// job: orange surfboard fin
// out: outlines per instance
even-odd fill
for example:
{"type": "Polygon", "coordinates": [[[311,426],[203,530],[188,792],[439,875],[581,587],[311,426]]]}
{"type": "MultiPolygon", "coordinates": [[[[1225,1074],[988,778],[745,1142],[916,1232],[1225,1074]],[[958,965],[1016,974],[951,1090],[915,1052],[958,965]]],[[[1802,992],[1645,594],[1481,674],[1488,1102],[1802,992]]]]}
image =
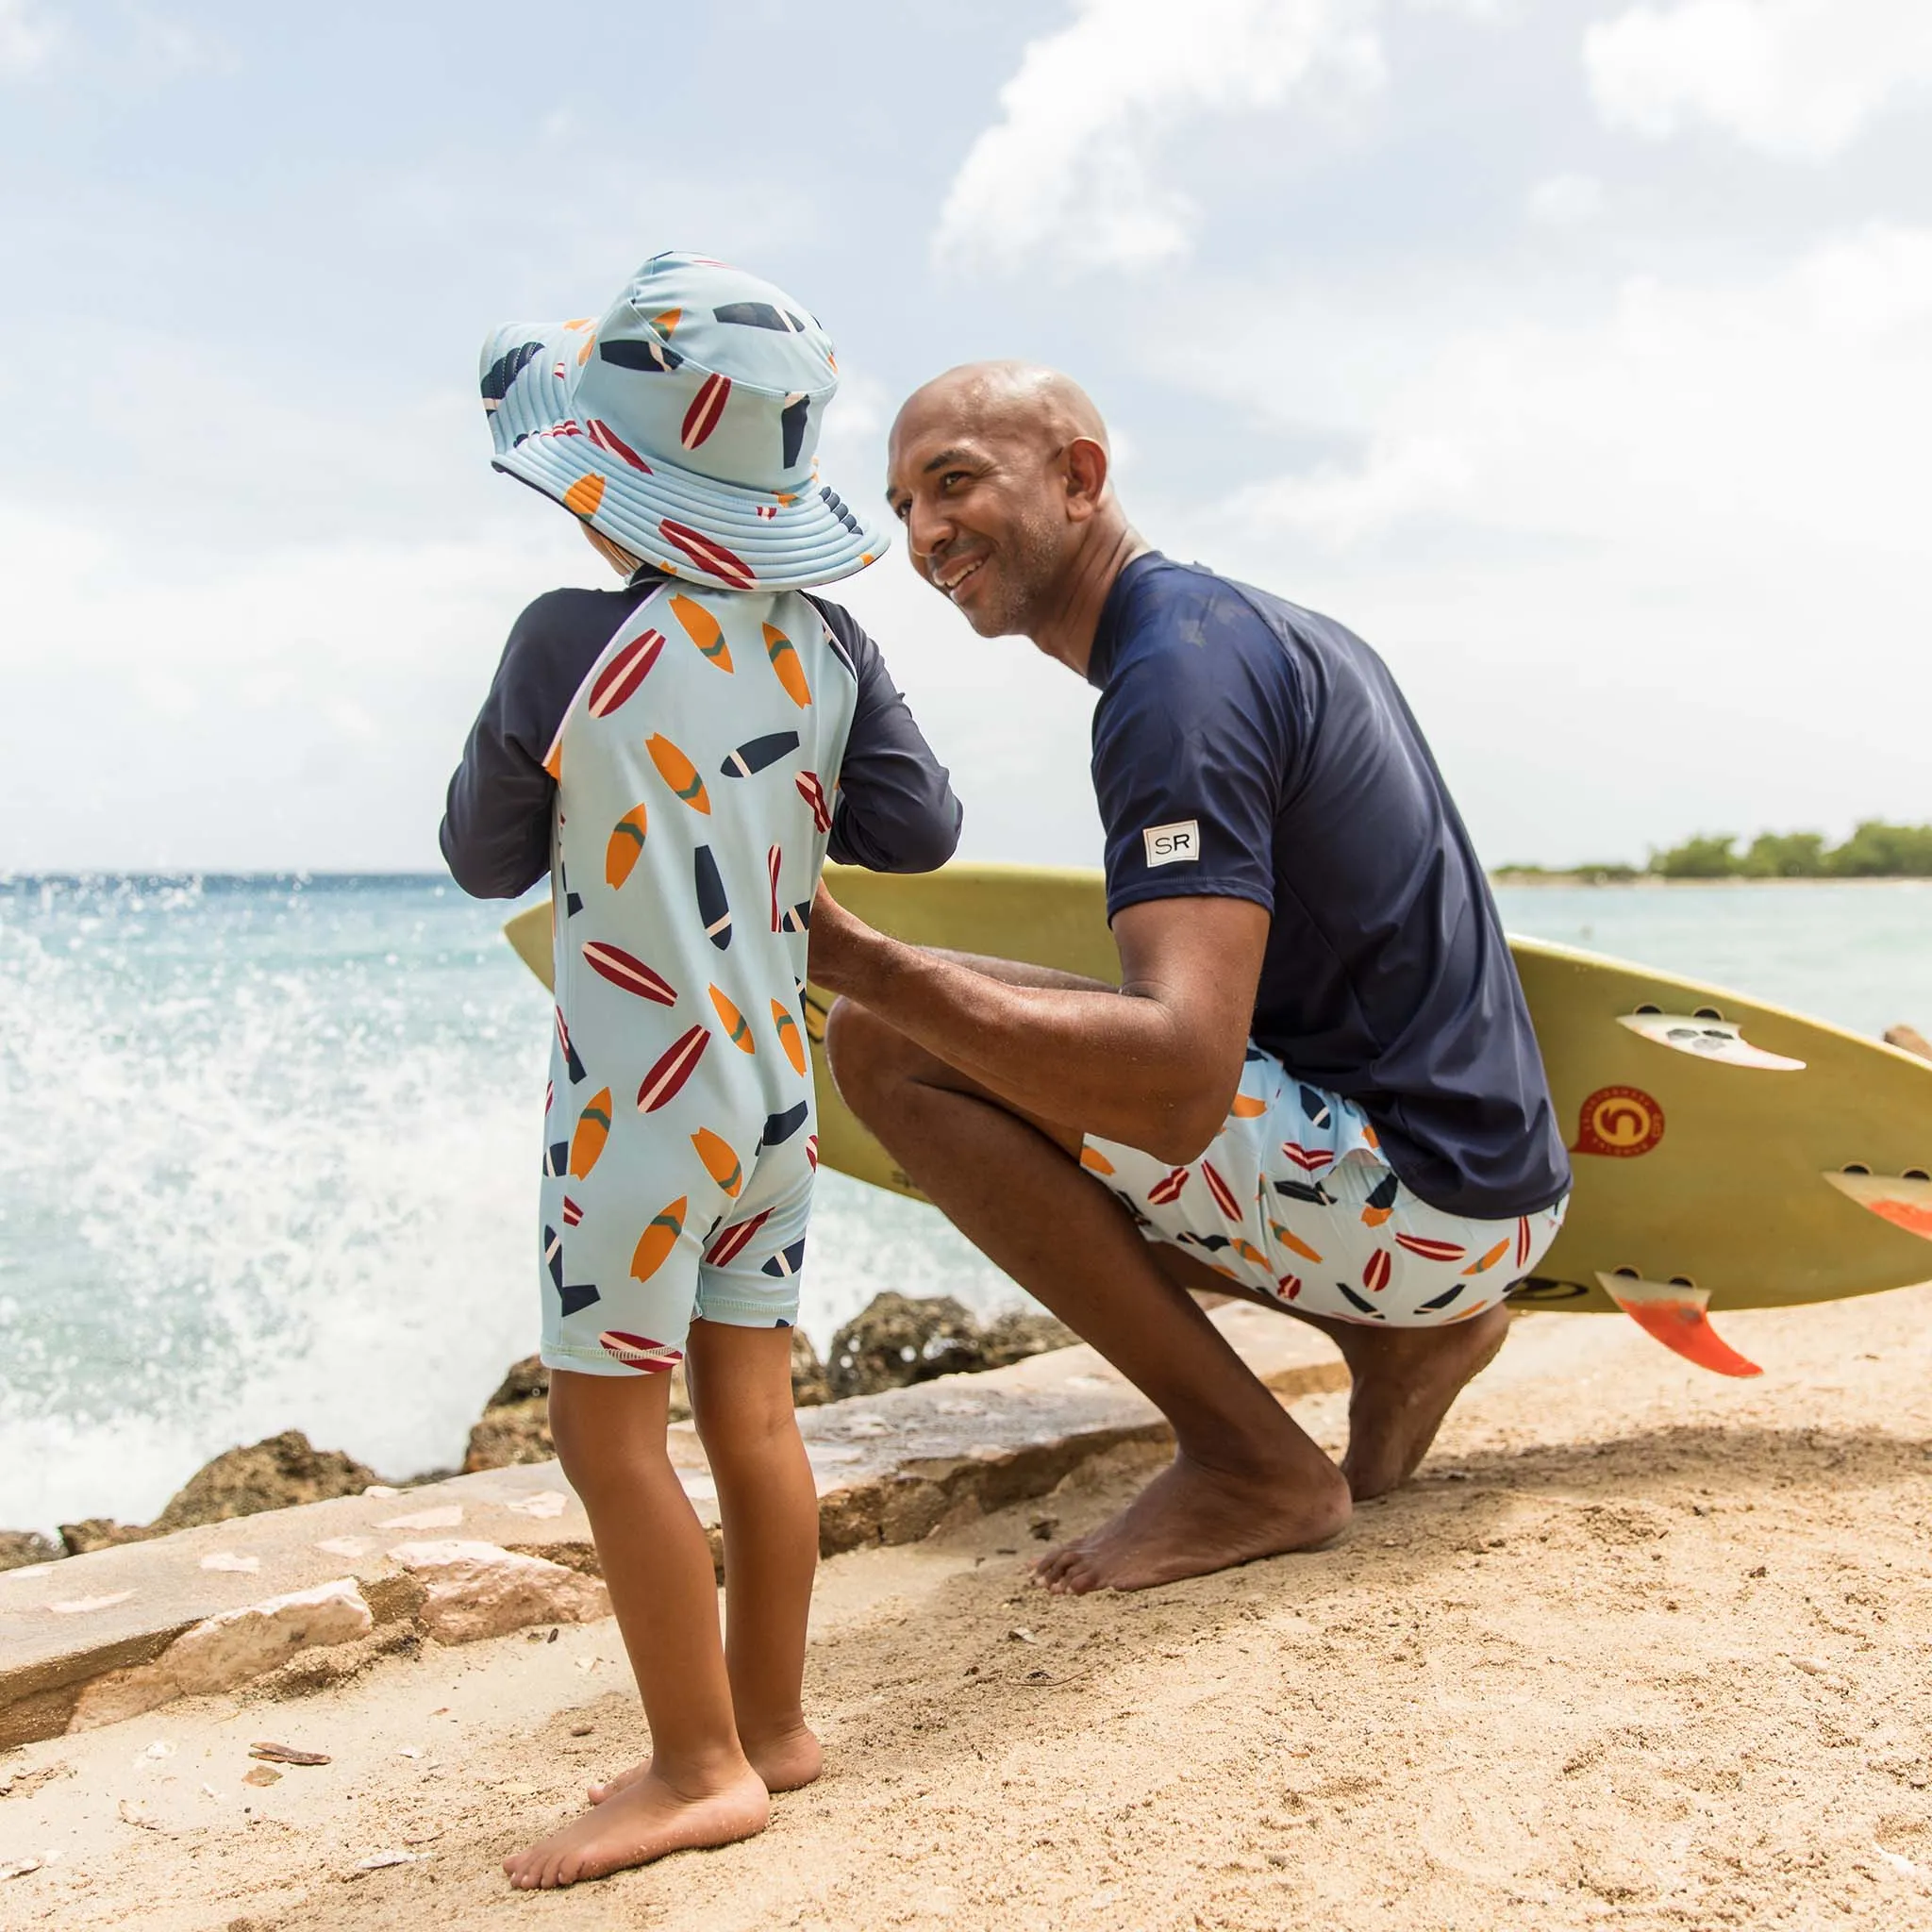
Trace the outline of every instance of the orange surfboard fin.
{"type": "Polygon", "coordinates": [[[1739,1377],[1756,1376],[1763,1371],[1720,1338],[1707,1319],[1708,1291],[1683,1282],[1655,1283],[1632,1275],[1599,1272],[1596,1277],[1607,1294],[1647,1333],[1669,1349],[1700,1367],[1721,1374],[1739,1377]]]}

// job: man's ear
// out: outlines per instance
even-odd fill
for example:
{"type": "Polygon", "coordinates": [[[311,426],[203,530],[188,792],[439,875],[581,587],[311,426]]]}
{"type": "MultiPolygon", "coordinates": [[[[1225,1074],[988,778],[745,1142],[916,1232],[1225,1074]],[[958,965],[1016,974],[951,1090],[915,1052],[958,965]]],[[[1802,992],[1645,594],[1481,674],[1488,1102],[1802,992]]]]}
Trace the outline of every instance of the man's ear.
{"type": "Polygon", "coordinates": [[[1106,496],[1109,461],[1108,453],[1102,444],[1092,438],[1076,437],[1067,445],[1063,457],[1068,512],[1071,520],[1081,523],[1093,517],[1106,496]]]}

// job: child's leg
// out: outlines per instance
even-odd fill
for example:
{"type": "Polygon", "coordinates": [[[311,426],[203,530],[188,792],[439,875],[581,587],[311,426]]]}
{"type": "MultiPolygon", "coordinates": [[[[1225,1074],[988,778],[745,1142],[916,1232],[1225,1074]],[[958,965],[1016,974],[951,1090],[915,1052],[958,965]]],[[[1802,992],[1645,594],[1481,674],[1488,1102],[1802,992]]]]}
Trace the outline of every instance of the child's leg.
{"type": "Polygon", "coordinates": [[[724,1843],[757,1833],[768,1823],[768,1795],[739,1744],[718,1625],[714,1571],[708,1542],[665,1452],[669,1375],[653,1374],[608,1376],[556,1371],[551,1378],[551,1428],[565,1474],[586,1507],[610,1596],[649,1722],[654,1755],[641,1776],[593,1810],[504,1864],[519,1888],[555,1887],[641,1863],[679,1848],[724,1843]]]}
{"type": "Polygon", "coordinates": [[[695,1421],[718,1491],[726,1574],[726,1660],[741,1748],[772,1791],[791,1789],[816,1779],[823,1765],[820,1745],[804,1720],[801,1694],[808,1615],[819,1544],[819,1518],[814,1479],[796,1424],[791,1385],[791,1328],[745,1328],[702,1320],[691,1324],[689,1374],[695,1421]]]}
{"type": "MultiPolygon", "coordinates": [[[[814,1481],[796,1425],[791,1397],[790,1328],[741,1327],[703,1319],[692,1323],[687,1345],[687,1374],[696,1422],[719,1494],[726,1572],[726,1658],[738,1732],[744,1753],[771,1790],[791,1790],[816,1778],[823,1765],[820,1745],[803,1719],[801,1687],[810,1595],[818,1551],[818,1515],[814,1481]]],[[[600,1805],[646,1771],[641,1765],[625,1776],[591,1789],[591,1801],[600,1805]]]]}

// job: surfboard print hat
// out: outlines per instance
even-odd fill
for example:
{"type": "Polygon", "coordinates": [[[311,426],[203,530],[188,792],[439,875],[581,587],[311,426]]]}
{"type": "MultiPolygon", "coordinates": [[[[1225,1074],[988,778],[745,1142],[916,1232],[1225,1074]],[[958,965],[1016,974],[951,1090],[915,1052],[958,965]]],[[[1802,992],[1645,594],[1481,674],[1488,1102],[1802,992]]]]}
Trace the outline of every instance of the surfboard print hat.
{"type": "Polygon", "coordinates": [[[666,252],[648,260],[600,321],[506,325],[488,339],[481,356],[481,391],[494,442],[493,467],[532,485],[637,558],[687,580],[736,591],[805,589],[848,576],[881,556],[891,541],[819,479],[815,446],[839,379],[832,343],[819,324],[791,296],[755,276],[703,257],[666,252]]]}

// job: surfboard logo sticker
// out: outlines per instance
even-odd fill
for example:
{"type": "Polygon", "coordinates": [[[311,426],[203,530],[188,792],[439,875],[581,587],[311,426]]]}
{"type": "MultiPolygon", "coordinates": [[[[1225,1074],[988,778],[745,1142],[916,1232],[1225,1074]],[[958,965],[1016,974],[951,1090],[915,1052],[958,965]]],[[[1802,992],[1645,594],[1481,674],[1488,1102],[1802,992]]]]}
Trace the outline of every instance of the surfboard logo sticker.
{"type": "Polygon", "coordinates": [[[729,777],[747,777],[755,774],[798,748],[800,743],[799,735],[794,730],[763,735],[738,746],[721,764],[721,774],[729,777]]]}
{"type": "Polygon", "coordinates": [[[719,1135],[708,1128],[701,1128],[690,1138],[707,1171],[727,1196],[735,1198],[742,1188],[743,1176],[742,1166],[733,1148],[719,1135]]]}
{"type": "Polygon", "coordinates": [[[647,809],[645,804],[640,804],[619,820],[613,828],[607,844],[605,868],[607,884],[614,890],[621,890],[631,874],[641,853],[647,827],[647,809]]]}
{"type": "Polygon", "coordinates": [[[736,1258],[751,1241],[770,1216],[771,1209],[767,1209],[727,1227],[717,1236],[702,1257],[708,1265],[724,1266],[736,1258]]]}
{"type": "Polygon", "coordinates": [[[774,1000],[769,1004],[781,1048],[795,1074],[803,1076],[807,1070],[807,1055],[800,1029],[792,1015],[780,1002],[774,1000]]]}
{"type": "Polygon", "coordinates": [[[781,686],[798,708],[802,709],[811,706],[812,698],[804,670],[792,642],[785,633],[766,622],[762,626],[766,650],[781,686]]]}
{"type": "Polygon", "coordinates": [[[755,1055],[756,1047],[751,1029],[741,1012],[717,985],[709,986],[709,996],[730,1041],[747,1055],[755,1055]]]}
{"type": "Polygon", "coordinates": [[[1638,1158],[1652,1151],[1665,1135],[1665,1117],[1662,1108],[1651,1094],[1630,1086],[1609,1086],[1595,1091],[1581,1104],[1577,1140],[1568,1152],[1623,1158],[1638,1158]]]}
{"type": "Polygon", "coordinates": [[[708,815],[711,812],[708,791],[700,774],[687,755],[663,734],[655,734],[646,741],[645,748],[660,776],[676,796],[697,812],[708,815]]]}
{"type": "Polygon", "coordinates": [[[592,681],[587,708],[591,716],[599,719],[608,716],[634,695],[657,660],[665,641],[663,634],[652,627],[624,644],[592,681]]]}
{"type": "Polygon", "coordinates": [[[669,609],[701,654],[724,673],[733,674],[734,664],[720,622],[712,612],[688,595],[676,592],[668,599],[669,609]]]}
{"type": "Polygon", "coordinates": [[[675,1368],[683,1358],[681,1351],[638,1334],[613,1330],[603,1333],[599,1338],[600,1345],[616,1360],[641,1373],[666,1373],[675,1368]]]}
{"type": "Polygon", "coordinates": [[[688,1197],[680,1196],[670,1203],[652,1218],[641,1236],[633,1254],[630,1270],[632,1277],[642,1282],[651,1278],[668,1257],[683,1232],[688,1207],[688,1197]]]}
{"type": "Polygon", "coordinates": [[[581,951],[585,963],[605,979],[623,990],[652,1003],[667,1006],[674,1005],[678,997],[675,990],[655,970],[624,950],[605,941],[592,941],[585,943],[581,951]]]}
{"type": "Polygon", "coordinates": [[[832,824],[832,814],[821,781],[815,773],[807,772],[798,775],[794,781],[797,791],[811,812],[815,830],[822,834],[829,831],[832,824]]]}
{"type": "Polygon", "coordinates": [[[656,1111],[674,1098],[689,1078],[708,1046],[710,1035],[702,1024],[695,1024],[675,1041],[654,1064],[640,1087],[637,1105],[641,1112],[656,1111]]]}
{"type": "Polygon", "coordinates": [[[569,1144],[568,1172],[572,1177],[582,1179],[590,1176],[603,1152],[611,1127],[612,1096],[610,1088],[605,1087],[584,1108],[569,1144]]]}
{"type": "Polygon", "coordinates": [[[732,920],[721,874],[709,846],[699,846],[694,850],[693,860],[695,895],[704,930],[713,945],[720,951],[728,950],[731,941],[732,920]]]}

